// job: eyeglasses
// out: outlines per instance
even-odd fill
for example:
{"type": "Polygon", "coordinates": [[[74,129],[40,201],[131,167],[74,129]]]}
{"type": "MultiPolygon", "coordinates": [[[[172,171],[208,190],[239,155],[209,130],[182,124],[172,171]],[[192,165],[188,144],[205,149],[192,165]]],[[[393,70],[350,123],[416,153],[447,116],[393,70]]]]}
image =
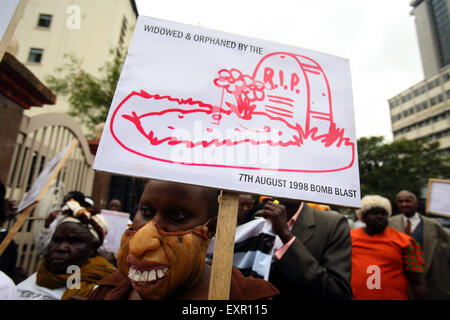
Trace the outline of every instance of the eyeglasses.
{"type": "MultiPolygon", "coordinates": [[[[208,234],[209,224],[212,220],[213,219],[208,219],[208,221],[203,224],[187,230],[175,231],[166,231],[159,227],[154,219],[146,223],[154,223],[156,229],[157,229],[158,233],[164,236],[182,236],[189,233],[194,233],[207,240],[209,239],[208,234]]],[[[138,228],[134,228],[132,224],[128,224],[128,228],[126,231],[128,235],[134,235],[138,230],[144,226],[138,228]]]]}

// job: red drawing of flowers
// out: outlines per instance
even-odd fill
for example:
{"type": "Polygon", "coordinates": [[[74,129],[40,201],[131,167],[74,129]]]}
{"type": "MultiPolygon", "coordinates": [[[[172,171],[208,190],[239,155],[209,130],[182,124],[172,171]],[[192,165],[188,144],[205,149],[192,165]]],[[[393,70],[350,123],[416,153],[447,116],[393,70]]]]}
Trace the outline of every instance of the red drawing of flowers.
{"type": "Polygon", "coordinates": [[[236,105],[226,102],[226,105],[241,118],[247,120],[252,118],[251,115],[256,106],[253,102],[263,100],[265,96],[264,90],[265,86],[263,82],[255,80],[251,77],[243,73],[236,69],[227,70],[226,68],[219,71],[219,77],[214,80],[215,85],[224,89],[235,97],[236,101],[236,105]]]}

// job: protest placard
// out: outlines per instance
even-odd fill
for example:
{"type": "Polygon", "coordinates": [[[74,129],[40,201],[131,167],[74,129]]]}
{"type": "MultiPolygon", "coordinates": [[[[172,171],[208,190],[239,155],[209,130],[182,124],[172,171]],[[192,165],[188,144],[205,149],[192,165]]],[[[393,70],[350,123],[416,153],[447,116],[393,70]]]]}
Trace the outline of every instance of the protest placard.
{"type": "Polygon", "coordinates": [[[450,180],[434,179],[429,179],[428,186],[428,193],[426,207],[426,213],[431,214],[438,215],[450,218],[450,197],[449,199],[450,191],[450,180]]]}
{"type": "Polygon", "coordinates": [[[0,257],[15,235],[20,229],[36,205],[44,196],[51,183],[63,166],[78,143],[76,139],[71,142],[47,163],[25,196],[18,205],[17,212],[21,214],[13,226],[9,231],[8,234],[2,242],[0,246],[0,257]]]}
{"type": "MultiPolygon", "coordinates": [[[[360,208],[360,189],[349,60],[321,53],[198,27],[140,16],[137,21],[132,39],[105,125],[93,166],[96,170],[218,188],[226,191],[245,192],[360,208]]],[[[224,192],[220,204],[211,278],[209,299],[228,299],[233,243],[237,217],[237,193],[224,192]]]]}
{"type": "Polygon", "coordinates": [[[360,207],[360,191],[349,60],[326,54],[207,29],[139,16],[111,106],[94,163],[94,169],[134,176],[149,177],[217,188],[352,207],[360,207]]]}
{"type": "Polygon", "coordinates": [[[108,231],[105,240],[105,248],[107,251],[116,253],[119,251],[121,238],[124,232],[127,228],[129,221],[129,214],[127,213],[109,210],[101,210],[100,214],[104,217],[108,224],[108,231]]]}

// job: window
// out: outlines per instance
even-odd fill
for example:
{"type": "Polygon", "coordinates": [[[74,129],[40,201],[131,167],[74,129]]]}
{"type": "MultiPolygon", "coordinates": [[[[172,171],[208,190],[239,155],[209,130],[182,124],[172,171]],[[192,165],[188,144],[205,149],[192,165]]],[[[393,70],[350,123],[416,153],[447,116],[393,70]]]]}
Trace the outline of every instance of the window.
{"type": "Polygon", "coordinates": [[[436,104],[437,104],[437,100],[436,97],[432,97],[430,100],[430,105],[433,106],[436,104]]]}
{"type": "Polygon", "coordinates": [[[128,25],[127,18],[124,16],[123,15],[121,30],[121,32],[119,40],[119,45],[122,45],[124,42],[125,37],[127,30],[128,25]]]}
{"type": "Polygon", "coordinates": [[[389,103],[391,109],[392,109],[398,106],[399,104],[399,100],[391,100],[389,103]]]}
{"type": "Polygon", "coordinates": [[[440,79],[438,78],[434,80],[435,86],[434,84],[435,87],[440,85],[440,79]]]}
{"type": "Polygon", "coordinates": [[[432,89],[433,88],[439,86],[440,82],[439,78],[436,79],[428,83],[427,86],[428,89],[432,89]]]}
{"type": "Polygon", "coordinates": [[[44,14],[40,14],[38,22],[38,26],[43,27],[49,28],[51,23],[52,17],[52,15],[44,14]]]}
{"type": "Polygon", "coordinates": [[[392,116],[392,122],[395,122],[401,119],[401,114],[397,114],[397,115],[392,116]]]}
{"type": "Polygon", "coordinates": [[[42,58],[43,53],[43,49],[31,48],[30,51],[28,59],[29,62],[33,62],[40,63],[42,58]]]}
{"type": "Polygon", "coordinates": [[[419,93],[422,94],[426,92],[426,88],[425,85],[421,86],[419,89],[419,93]]]}

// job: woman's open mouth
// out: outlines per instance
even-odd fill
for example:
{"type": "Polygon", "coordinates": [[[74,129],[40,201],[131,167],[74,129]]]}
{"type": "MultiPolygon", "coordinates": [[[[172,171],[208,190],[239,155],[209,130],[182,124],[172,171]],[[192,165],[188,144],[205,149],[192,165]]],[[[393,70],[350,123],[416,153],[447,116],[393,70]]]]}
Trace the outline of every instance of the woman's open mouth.
{"type": "Polygon", "coordinates": [[[128,277],[134,285],[141,286],[148,286],[156,284],[160,280],[165,278],[167,273],[169,269],[167,266],[156,266],[156,265],[152,267],[140,268],[139,269],[131,265],[129,269],[128,277]]]}

